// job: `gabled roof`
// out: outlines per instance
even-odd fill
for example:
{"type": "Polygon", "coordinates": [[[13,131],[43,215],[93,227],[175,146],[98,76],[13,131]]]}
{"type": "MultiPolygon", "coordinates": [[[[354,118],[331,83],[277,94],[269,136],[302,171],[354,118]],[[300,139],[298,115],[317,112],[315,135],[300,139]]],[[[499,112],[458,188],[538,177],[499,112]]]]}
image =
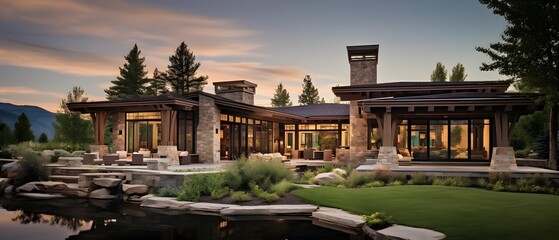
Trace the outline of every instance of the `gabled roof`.
{"type": "Polygon", "coordinates": [[[326,118],[349,119],[349,104],[343,104],[325,103],[323,104],[303,105],[299,106],[279,107],[273,108],[274,110],[306,118],[313,119],[322,118],[326,118]]]}

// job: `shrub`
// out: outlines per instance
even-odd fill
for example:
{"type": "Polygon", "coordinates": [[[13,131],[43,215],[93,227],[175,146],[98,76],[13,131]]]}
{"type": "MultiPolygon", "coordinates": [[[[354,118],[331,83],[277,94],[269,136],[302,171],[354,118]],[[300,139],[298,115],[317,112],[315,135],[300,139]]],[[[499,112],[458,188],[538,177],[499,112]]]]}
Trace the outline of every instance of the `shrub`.
{"type": "Polygon", "coordinates": [[[391,172],[388,170],[374,170],[373,175],[373,180],[380,181],[387,183],[391,181],[392,175],[391,177],[391,172]]]}
{"type": "Polygon", "coordinates": [[[401,173],[396,173],[392,175],[392,181],[398,181],[402,183],[405,183],[407,180],[407,178],[405,174],[401,173]]]}
{"type": "Polygon", "coordinates": [[[231,193],[231,198],[233,202],[244,202],[249,201],[251,200],[251,196],[243,191],[235,191],[231,193]]]}
{"type": "Polygon", "coordinates": [[[290,190],[292,185],[291,182],[290,182],[286,180],[282,180],[282,181],[272,186],[271,190],[275,193],[280,196],[282,196],[290,190]]]}
{"type": "Polygon", "coordinates": [[[533,175],[532,174],[531,179],[533,184],[539,186],[549,186],[549,179],[547,177],[540,173],[537,173],[533,175]]]}
{"type": "Polygon", "coordinates": [[[73,151],[71,154],[71,156],[80,157],[78,156],[83,156],[85,152],[85,151],[80,150],[78,151],[73,151]]]}
{"type": "Polygon", "coordinates": [[[255,160],[247,161],[246,157],[242,157],[227,169],[226,170],[225,180],[228,186],[235,190],[244,189],[249,189],[249,183],[254,182],[266,190],[267,190],[273,185],[284,179],[290,179],[291,175],[291,171],[280,161],[269,161],[255,160]],[[238,175],[240,177],[235,177],[234,175],[238,175]]]}
{"type": "Polygon", "coordinates": [[[164,197],[178,197],[181,191],[181,188],[177,186],[164,186],[166,187],[159,188],[156,193],[157,196],[164,197]]]}
{"type": "Polygon", "coordinates": [[[533,186],[531,190],[532,193],[549,193],[551,192],[549,188],[544,186],[539,186],[535,185],[537,186],[533,186]]]}
{"type": "Polygon", "coordinates": [[[416,172],[412,174],[411,178],[408,182],[409,185],[422,185],[429,184],[429,182],[427,178],[424,173],[418,172],[416,172]]]}
{"type": "Polygon", "coordinates": [[[511,183],[511,175],[510,173],[502,172],[492,172],[490,173],[489,174],[489,182],[493,184],[495,184],[499,181],[500,181],[504,184],[508,184],[511,183]]]}
{"type": "Polygon", "coordinates": [[[185,185],[183,185],[179,194],[177,197],[177,200],[182,201],[191,201],[195,202],[199,201],[201,194],[200,195],[200,190],[196,187],[185,187],[185,185]]]}
{"type": "Polygon", "coordinates": [[[232,189],[238,190],[239,188],[240,190],[243,185],[243,181],[242,177],[238,172],[230,170],[224,172],[224,178],[227,185],[232,189]]]}
{"type": "Polygon", "coordinates": [[[384,182],[380,181],[375,181],[368,183],[364,186],[369,187],[382,187],[386,184],[384,182]]]}
{"type": "Polygon", "coordinates": [[[521,150],[515,150],[514,153],[516,158],[525,158],[530,154],[530,150],[528,149],[525,149],[521,150]]]}
{"type": "Polygon", "coordinates": [[[332,171],[334,168],[332,164],[327,164],[329,165],[325,165],[325,166],[320,168],[317,170],[319,174],[320,173],[325,173],[332,172],[332,171]]]}
{"type": "Polygon", "coordinates": [[[354,188],[362,186],[374,180],[373,174],[361,173],[354,171],[349,176],[346,181],[346,186],[350,188],[354,188]]]}
{"type": "Polygon", "coordinates": [[[183,184],[180,192],[177,199],[181,201],[198,201],[201,195],[210,195],[214,190],[221,189],[224,184],[224,179],[223,174],[196,174],[188,177],[183,184]]]}
{"type": "Polygon", "coordinates": [[[489,184],[485,178],[478,178],[477,183],[476,181],[477,186],[482,187],[480,188],[485,188],[487,189],[489,184]]]}
{"type": "Polygon", "coordinates": [[[505,183],[501,180],[498,180],[493,186],[493,191],[505,191],[506,189],[505,183]]]}
{"type": "Polygon", "coordinates": [[[458,187],[466,187],[471,185],[470,180],[466,178],[460,177],[436,177],[432,179],[432,184],[435,185],[453,186],[458,187]]]}
{"type": "Polygon", "coordinates": [[[396,180],[391,183],[389,184],[392,186],[399,186],[403,185],[403,182],[399,181],[400,180],[396,180]]]}
{"type": "Polygon", "coordinates": [[[213,190],[210,195],[212,199],[217,200],[215,199],[220,199],[226,196],[230,193],[230,188],[228,187],[221,187],[223,188],[213,190]]]}
{"type": "Polygon", "coordinates": [[[369,216],[365,215],[363,217],[366,222],[368,226],[375,230],[378,230],[386,228],[391,226],[396,223],[393,221],[391,216],[389,216],[382,212],[375,212],[369,216]]]}
{"type": "Polygon", "coordinates": [[[20,164],[23,174],[20,178],[14,180],[14,185],[19,186],[24,184],[28,182],[37,181],[42,181],[47,180],[47,171],[43,165],[48,161],[36,153],[31,151],[24,151],[20,153],[21,159],[18,163],[20,164]]]}

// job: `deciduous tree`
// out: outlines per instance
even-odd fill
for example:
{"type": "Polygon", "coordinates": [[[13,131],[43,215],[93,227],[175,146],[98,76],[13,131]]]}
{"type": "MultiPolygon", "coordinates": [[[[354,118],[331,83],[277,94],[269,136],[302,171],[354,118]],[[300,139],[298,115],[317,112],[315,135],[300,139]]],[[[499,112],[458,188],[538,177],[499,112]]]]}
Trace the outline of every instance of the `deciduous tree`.
{"type": "Polygon", "coordinates": [[[72,143],[74,144],[79,143],[89,143],[93,142],[93,126],[91,121],[83,118],[79,112],[73,112],[68,109],[67,104],[75,102],[87,102],[88,98],[85,94],[84,90],[80,87],[73,87],[73,91],[69,92],[66,99],[62,99],[60,107],[61,109],[55,116],[55,120],[52,124],[55,130],[54,141],[72,143]]]}
{"type": "Polygon", "coordinates": [[[477,47],[476,50],[486,54],[491,58],[491,62],[482,64],[480,69],[484,71],[498,70],[500,74],[509,76],[516,81],[520,81],[522,86],[534,89],[543,95],[550,111],[549,118],[549,157],[548,166],[552,169],[557,169],[557,143],[559,88],[559,1],[553,0],[527,1],[515,0],[479,0],[496,14],[503,16],[508,23],[506,28],[502,34],[500,42],[490,44],[488,48],[484,47],[477,47]]]}
{"type": "Polygon", "coordinates": [[[466,73],[465,75],[465,70],[464,66],[460,63],[459,63],[455,66],[454,66],[449,77],[449,81],[452,82],[462,82],[466,79],[467,75],[466,73]]]}
{"type": "Polygon", "coordinates": [[[434,82],[445,82],[447,77],[447,71],[445,67],[442,63],[438,62],[437,62],[436,66],[431,75],[431,81],[434,82]]]}

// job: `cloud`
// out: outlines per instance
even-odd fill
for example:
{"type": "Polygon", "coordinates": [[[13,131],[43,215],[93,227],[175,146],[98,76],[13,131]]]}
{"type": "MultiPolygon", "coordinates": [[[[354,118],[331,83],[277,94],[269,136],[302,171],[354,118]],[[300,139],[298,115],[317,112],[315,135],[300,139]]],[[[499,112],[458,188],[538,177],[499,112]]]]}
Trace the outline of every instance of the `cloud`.
{"type": "Polygon", "coordinates": [[[60,109],[60,103],[63,98],[65,98],[67,93],[57,92],[52,92],[26,87],[14,86],[10,87],[10,86],[7,87],[3,86],[0,90],[0,101],[20,105],[30,105],[39,106],[49,111],[54,112],[60,109]]]}
{"type": "Polygon", "coordinates": [[[0,64],[13,66],[26,67],[48,70],[56,72],[81,76],[114,76],[119,73],[117,67],[122,64],[117,57],[85,52],[71,51],[64,49],[21,42],[5,41],[0,41],[0,64]]]}
{"type": "Polygon", "coordinates": [[[32,0],[21,1],[1,0],[0,19],[16,22],[22,22],[39,26],[43,34],[52,35],[61,35],[95,38],[123,43],[137,42],[142,45],[172,46],[176,47],[181,41],[185,40],[195,45],[196,54],[200,56],[245,56],[259,45],[248,39],[256,33],[252,31],[239,27],[235,20],[209,17],[188,12],[164,8],[157,5],[149,5],[124,1],[101,0],[95,1],[84,1],[64,0],[54,1],[32,0]],[[216,50],[215,46],[222,46],[216,50]],[[184,39],[186,35],[189,39],[184,39]]]}

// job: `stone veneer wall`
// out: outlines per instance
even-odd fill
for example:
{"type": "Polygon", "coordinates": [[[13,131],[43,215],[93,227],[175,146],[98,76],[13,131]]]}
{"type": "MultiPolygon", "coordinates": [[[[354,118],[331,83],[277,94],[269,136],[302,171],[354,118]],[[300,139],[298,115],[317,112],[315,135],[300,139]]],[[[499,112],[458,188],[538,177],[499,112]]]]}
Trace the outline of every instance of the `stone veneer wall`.
{"type": "Polygon", "coordinates": [[[124,151],[125,149],[125,143],[124,139],[125,133],[125,113],[123,112],[114,112],[116,113],[112,113],[112,119],[113,123],[112,130],[112,150],[113,152],[120,151],[124,151]],[[121,130],[123,134],[119,135],[119,134],[119,130],[121,130]]]}
{"type": "Polygon", "coordinates": [[[350,160],[363,162],[365,160],[363,154],[367,149],[368,144],[367,141],[368,137],[367,135],[368,133],[367,122],[366,118],[359,116],[359,108],[356,101],[350,101],[350,131],[351,135],[350,142],[350,160]]]}
{"type": "Polygon", "coordinates": [[[245,92],[240,90],[237,92],[230,92],[218,93],[219,96],[234,100],[235,101],[244,103],[254,105],[254,94],[245,92]]]}
{"type": "Polygon", "coordinates": [[[197,139],[196,144],[196,148],[201,162],[210,163],[215,163],[219,162],[220,156],[220,144],[219,135],[214,132],[220,128],[220,111],[217,107],[213,99],[202,95],[199,95],[199,103],[198,124],[196,132],[197,139]]]}
{"type": "Polygon", "coordinates": [[[350,85],[369,84],[377,84],[377,61],[350,61],[350,85]]]}

